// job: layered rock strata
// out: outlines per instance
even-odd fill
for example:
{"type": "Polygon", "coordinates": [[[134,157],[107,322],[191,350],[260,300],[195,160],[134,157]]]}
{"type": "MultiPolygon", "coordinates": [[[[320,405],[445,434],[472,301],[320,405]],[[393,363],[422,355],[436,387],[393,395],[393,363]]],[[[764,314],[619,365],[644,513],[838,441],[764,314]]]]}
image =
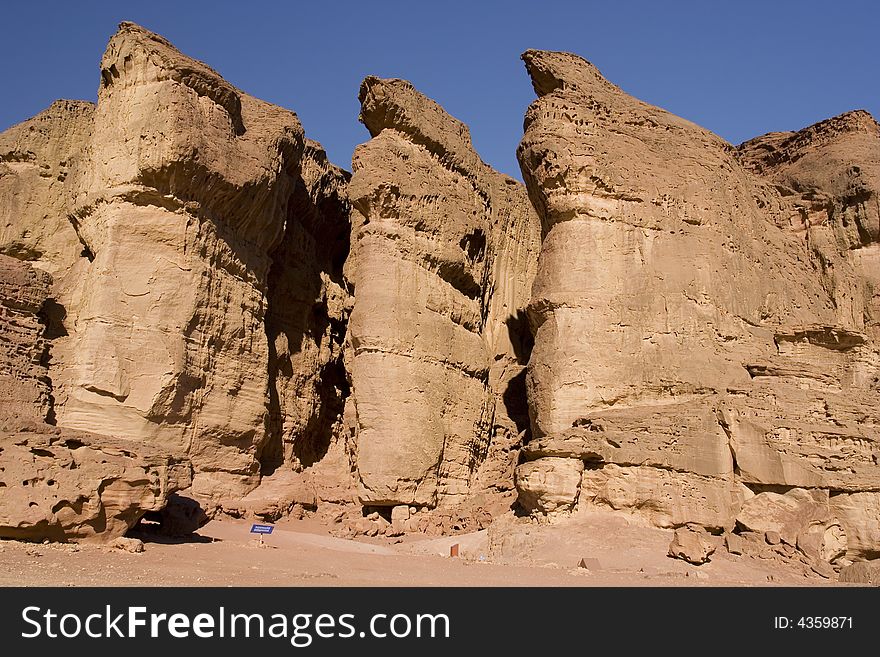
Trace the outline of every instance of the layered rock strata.
{"type": "Polygon", "coordinates": [[[379,506],[410,505],[432,507],[459,503],[482,482],[483,487],[509,487],[516,456],[515,439],[527,425],[521,373],[528,356],[530,337],[522,322],[522,312],[529,296],[539,241],[539,224],[520,184],[485,165],[474,150],[467,127],[405,81],[367,78],[360,89],[361,119],[373,138],[355,150],[350,188],[353,232],[352,253],[347,269],[356,294],[349,331],[350,364],[356,419],[356,461],[363,504],[379,506]]]}
{"type": "Polygon", "coordinates": [[[192,494],[212,505],[240,499],[258,484],[260,473],[284,464],[303,468],[319,458],[334,424],[325,418],[341,406],[345,380],[338,373],[348,301],[340,273],[348,241],[348,213],[344,198],[345,174],[329,165],[319,144],[307,143],[296,114],[245,95],[203,64],[184,56],[164,39],[130,23],[123,23],[103,54],[97,106],[64,101],[0,136],[0,222],[4,227],[0,249],[54,274],[54,339],[50,369],[58,425],[157,446],[191,458],[196,470],[192,494]]]}
{"type": "Polygon", "coordinates": [[[171,494],[192,484],[190,462],[161,449],[54,427],[52,383],[46,366],[50,356],[50,341],[47,337],[44,312],[52,281],[49,275],[18,259],[0,254],[0,397],[0,538],[67,541],[108,541],[123,536],[146,512],[163,510],[171,494]]]}
{"type": "MultiPolygon", "coordinates": [[[[854,520],[842,523],[850,553],[864,553],[864,536],[880,490],[880,446],[877,441],[878,353],[873,338],[872,247],[877,224],[877,124],[862,112],[843,116],[794,134],[767,136],[737,149],[695,125],[626,95],[583,59],[564,53],[528,51],[523,56],[538,98],[528,110],[518,155],[531,198],[542,219],[544,236],[529,314],[536,339],[528,376],[533,439],[524,449],[529,474],[545,462],[543,482],[565,479],[563,458],[585,463],[579,494],[567,507],[601,505],[639,514],[659,526],[678,527],[692,522],[717,531],[733,529],[744,502],[761,491],[799,487],[823,491],[829,506],[854,520]]],[[[520,499],[529,509],[544,511],[539,501],[568,491],[535,490],[529,476],[520,478],[520,499]]]]}
{"type": "Polygon", "coordinates": [[[41,314],[48,297],[51,280],[50,276],[17,259],[0,254],[0,353],[0,418],[18,417],[33,423],[40,423],[53,419],[54,413],[51,384],[48,374],[47,364],[49,356],[44,324],[41,314]]]}

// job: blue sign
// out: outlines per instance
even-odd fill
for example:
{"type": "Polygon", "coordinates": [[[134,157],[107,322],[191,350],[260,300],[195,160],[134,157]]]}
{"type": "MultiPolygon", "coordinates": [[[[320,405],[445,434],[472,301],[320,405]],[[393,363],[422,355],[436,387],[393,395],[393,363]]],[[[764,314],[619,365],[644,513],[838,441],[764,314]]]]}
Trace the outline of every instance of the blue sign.
{"type": "Polygon", "coordinates": [[[271,534],[274,529],[274,525],[257,524],[253,524],[250,533],[259,534],[271,534]]]}

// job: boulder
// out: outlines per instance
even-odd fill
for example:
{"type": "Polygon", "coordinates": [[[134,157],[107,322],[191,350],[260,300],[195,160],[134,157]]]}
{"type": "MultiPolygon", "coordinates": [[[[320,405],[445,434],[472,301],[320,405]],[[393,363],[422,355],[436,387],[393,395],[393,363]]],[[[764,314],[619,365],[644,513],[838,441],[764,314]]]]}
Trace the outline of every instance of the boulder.
{"type": "Polygon", "coordinates": [[[573,459],[546,457],[520,465],[516,470],[516,485],[519,492],[518,503],[526,511],[547,514],[574,509],[580,490],[581,476],[585,467],[581,461],[573,459]]]}
{"type": "Polygon", "coordinates": [[[724,544],[729,554],[736,555],[742,555],[745,550],[745,543],[742,537],[736,534],[730,533],[726,533],[724,536],[724,544]]]}
{"type": "Polygon", "coordinates": [[[407,530],[409,520],[411,516],[410,509],[407,505],[397,505],[392,508],[391,513],[391,524],[390,535],[397,536],[404,534],[407,530]]]}
{"type": "Polygon", "coordinates": [[[160,511],[174,492],[188,487],[191,483],[191,467],[188,461],[143,445],[136,448],[126,441],[47,427],[39,433],[26,430],[4,436],[0,448],[0,461],[3,465],[0,474],[0,537],[34,541],[50,540],[106,543],[123,536],[147,511],[160,511]]]}
{"type": "Polygon", "coordinates": [[[709,557],[714,553],[716,547],[709,534],[701,527],[697,525],[691,525],[676,529],[668,551],[668,556],[686,561],[699,566],[709,561],[709,557]]]}
{"type": "Polygon", "coordinates": [[[144,552],[144,543],[140,539],[124,537],[119,537],[110,542],[109,547],[132,553],[140,553],[144,552]]]}
{"type": "Polygon", "coordinates": [[[838,519],[846,536],[846,556],[851,560],[861,560],[874,558],[880,550],[880,492],[847,493],[834,494],[829,501],[830,509],[833,516],[838,519]]]}
{"type": "Polygon", "coordinates": [[[761,493],[745,501],[736,517],[737,525],[748,531],[773,533],[782,541],[792,546],[797,545],[799,535],[809,529],[812,525],[828,521],[830,517],[827,492],[794,489],[783,495],[770,492],[761,493]]]}

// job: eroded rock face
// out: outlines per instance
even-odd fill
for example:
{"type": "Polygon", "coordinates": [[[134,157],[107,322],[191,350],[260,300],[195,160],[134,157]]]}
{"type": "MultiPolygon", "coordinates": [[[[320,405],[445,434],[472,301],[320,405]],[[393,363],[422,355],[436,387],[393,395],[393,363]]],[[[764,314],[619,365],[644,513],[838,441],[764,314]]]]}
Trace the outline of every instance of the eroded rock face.
{"type": "Polygon", "coordinates": [[[205,66],[183,56],[162,38],[126,23],[110,42],[101,63],[102,81],[88,150],[91,165],[78,184],[73,220],[78,236],[92,254],[79,299],[65,305],[75,330],[57,345],[57,415],[61,426],[104,433],[110,424],[121,436],[162,445],[191,457],[197,469],[195,492],[208,498],[243,494],[259,481],[255,450],[264,437],[267,387],[266,283],[271,262],[268,254],[283,231],[285,204],[292,191],[304,136],[295,115],[242,94],[205,66]]]}
{"type": "Polygon", "coordinates": [[[46,365],[50,358],[50,343],[45,334],[44,312],[52,282],[49,275],[20,260],[0,254],[0,397],[0,538],[67,541],[71,540],[108,541],[123,535],[147,512],[162,510],[172,492],[191,486],[190,461],[161,449],[53,427],[52,388],[46,365]]]}
{"type": "Polygon", "coordinates": [[[856,110],[821,122],[797,132],[771,133],[746,142],[737,148],[738,157],[747,168],[770,181],[792,207],[787,213],[776,218],[779,225],[800,234],[807,241],[814,258],[822,265],[817,271],[823,286],[834,301],[841,325],[867,333],[876,341],[879,322],[876,289],[880,280],[880,207],[880,127],[867,111],[856,110]]]}
{"type": "Polygon", "coordinates": [[[676,528],[673,539],[669,547],[668,556],[684,560],[695,565],[701,565],[709,561],[716,548],[707,532],[700,525],[676,528]]]}
{"type": "Polygon", "coordinates": [[[473,149],[467,128],[404,81],[367,78],[361,87],[362,119],[374,138],[355,151],[350,192],[353,210],[352,256],[347,267],[356,295],[349,331],[351,380],[356,411],[356,462],[362,490],[360,496],[364,504],[432,506],[460,502],[468,494],[491,453],[482,481],[486,487],[509,487],[516,458],[514,439],[525,426],[521,371],[528,357],[529,337],[522,324],[522,311],[529,296],[538,248],[538,222],[520,184],[485,165],[473,149]]]}
{"type": "Polygon", "coordinates": [[[52,274],[57,289],[68,270],[76,265],[82,256],[83,247],[68,217],[74,191],[73,179],[82,175],[82,168],[88,165],[84,150],[90,138],[95,107],[91,102],[59,100],[35,117],[0,133],[0,252],[31,262],[52,274]]]}
{"type": "Polygon", "coordinates": [[[41,423],[54,414],[47,364],[48,358],[48,343],[44,336],[44,326],[40,316],[49,293],[52,278],[44,272],[35,269],[25,262],[0,254],[0,360],[0,418],[18,417],[31,422],[41,423]]]}
{"type": "MultiPolygon", "coordinates": [[[[744,502],[768,486],[803,487],[824,491],[829,549],[837,559],[846,523],[836,515],[866,516],[880,484],[876,417],[878,352],[874,340],[871,250],[876,236],[878,125],[864,113],[845,115],[794,134],[768,136],[735,148],[700,127],[630,97],[604,79],[593,66],[572,54],[529,51],[523,57],[539,98],[528,110],[518,155],[531,199],[542,218],[544,238],[528,316],[536,335],[528,376],[533,439],[524,449],[525,459],[570,458],[587,463],[579,504],[599,504],[640,514],[656,525],[677,527],[692,522],[711,529],[732,529],[744,502]],[[840,513],[829,512],[828,491],[841,494],[840,513]]],[[[864,555],[865,529],[847,550],[864,555]]]]}
{"type": "Polygon", "coordinates": [[[133,452],[129,441],[48,427],[35,432],[32,428],[3,436],[0,457],[3,466],[0,502],[0,537],[33,540],[107,542],[122,536],[147,512],[163,510],[170,495],[191,485],[191,466],[188,460],[140,444],[133,452]]]}
{"type": "Polygon", "coordinates": [[[355,151],[352,175],[330,164],[320,145],[307,139],[294,113],[251,98],[153,33],[125,22],[103,54],[98,104],[62,101],[0,136],[0,417],[4,422],[0,536],[70,540],[114,538],[148,512],[171,533],[190,531],[206,518],[195,501],[167,507],[170,494],[182,488],[207,507],[271,518],[329,505],[331,516],[352,518],[351,533],[481,530],[516,487],[521,508],[541,517],[604,505],[682,531],[674,556],[701,555],[700,527],[787,557],[795,554],[818,572],[880,555],[880,417],[880,300],[880,126],[865,112],[852,112],[794,133],[772,133],[735,147],[697,126],[630,97],[573,54],[528,51],[523,57],[539,98],[528,110],[519,157],[527,187],[490,169],[474,151],[467,128],[404,81],[367,78],[361,88],[362,119],[373,138],[355,151]],[[382,509],[339,509],[352,502],[382,509]]]}
{"type": "Polygon", "coordinates": [[[547,514],[570,510],[575,506],[580,491],[583,468],[583,462],[579,460],[552,457],[548,457],[525,463],[517,467],[515,483],[519,492],[519,501],[525,510],[547,514]]]}
{"type": "Polygon", "coordinates": [[[53,274],[52,359],[50,369],[58,426],[126,439],[190,456],[195,467],[192,495],[213,506],[240,499],[258,484],[261,471],[310,466],[326,453],[347,390],[340,356],[349,303],[341,271],[350,233],[344,173],[328,163],[320,145],[306,140],[296,114],[245,95],[203,64],[181,54],[163,38],[133,24],[123,23],[102,57],[98,104],[62,102],[0,136],[0,251],[24,258],[53,274]]]}

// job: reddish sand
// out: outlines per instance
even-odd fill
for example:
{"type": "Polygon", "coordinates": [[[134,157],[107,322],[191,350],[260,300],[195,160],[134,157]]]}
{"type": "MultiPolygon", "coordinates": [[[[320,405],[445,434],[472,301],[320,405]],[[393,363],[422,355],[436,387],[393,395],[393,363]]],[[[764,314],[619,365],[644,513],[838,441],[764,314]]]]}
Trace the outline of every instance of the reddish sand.
{"type": "Polygon", "coordinates": [[[249,533],[250,522],[226,519],[212,522],[200,530],[197,540],[176,543],[147,541],[145,552],[135,554],[98,546],[35,544],[0,540],[0,585],[120,586],[125,585],[199,586],[306,586],[549,586],[818,585],[831,583],[816,577],[806,577],[781,563],[730,556],[720,548],[709,564],[698,567],[665,556],[671,532],[635,525],[612,514],[597,514],[584,523],[566,527],[543,526],[519,527],[505,534],[504,545],[490,560],[485,531],[458,537],[348,540],[330,536],[327,528],[309,520],[280,522],[261,548],[257,538],[249,533]],[[576,567],[581,556],[593,559],[590,570],[576,567]],[[458,542],[461,556],[449,558],[449,547],[458,542]]]}

